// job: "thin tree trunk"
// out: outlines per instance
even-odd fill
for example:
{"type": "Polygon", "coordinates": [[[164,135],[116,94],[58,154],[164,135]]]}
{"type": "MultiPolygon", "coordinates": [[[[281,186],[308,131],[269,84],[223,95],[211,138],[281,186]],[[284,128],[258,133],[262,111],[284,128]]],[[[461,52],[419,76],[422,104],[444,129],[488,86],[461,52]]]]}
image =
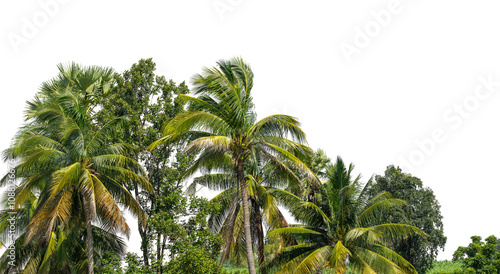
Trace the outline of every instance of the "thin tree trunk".
{"type": "Polygon", "coordinates": [[[90,206],[88,201],[84,194],[82,192],[82,197],[84,210],[86,226],[86,239],[87,245],[88,267],[88,274],[94,274],[94,266],[93,247],[92,229],[91,218],[92,220],[91,215],[89,207],[90,206]]]}
{"type": "MultiPolygon", "coordinates": [[[[144,264],[148,269],[149,267],[149,261],[147,243],[148,245],[147,236],[147,230],[146,225],[141,218],[138,218],[138,228],[141,239],[141,249],[143,253],[143,258],[144,264]]],[[[135,194],[135,198],[139,204],[138,187],[136,184],[134,188],[135,194]]]]}
{"type": "Polygon", "coordinates": [[[250,225],[250,220],[248,202],[248,197],[245,179],[244,175],[243,164],[238,158],[236,162],[237,163],[236,167],[237,179],[240,185],[240,189],[242,197],[242,202],[244,219],[244,223],[245,239],[247,260],[248,264],[249,274],[256,274],[254,259],[254,256],[252,248],[252,243],[250,225]]]}
{"type": "Polygon", "coordinates": [[[267,274],[266,270],[261,267],[265,259],[264,244],[264,237],[262,221],[262,217],[258,203],[254,200],[253,199],[251,200],[252,204],[252,208],[254,215],[253,215],[255,219],[255,230],[257,235],[258,241],[258,251],[259,269],[261,274],[267,274]]]}
{"type": "Polygon", "coordinates": [[[161,243],[160,245],[161,238],[161,234],[159,231],[157,234],[157,274],[161,274],[161,266],[162,262],[161,257],[162,259],[161,248],[161,243]]]}
{"type": "MultiPolygon", "coordinates": [[[[163,262],[164,254],[166,247],[166,241],[167,237],[165,235],[163,238],[161,249],[161,262],[163,262]]],[[[160,273],[162,273],[162,264],[160,264],[160,273]]]]}
{"type": "MultiPolygon", "coordinates": [[[[147,224],[144,224],[143,219],[142,221],[140,217],[138,219],[138,228],[141,239],[141,249],[143,253],[143,259],[145,267],[149,269],[149,260],[147,244],[148,244],[147,233],[147,224]]],[[[134,187],[135,197],[136,201],[140,204],[139,197],[139,193],[137,184],[135,184],[134,187]]],[[[135,159],[138,163],[139,161],[139,156],[136,152],[135,154],[135,159]]],[[[142,142],[140,138],[138,140],[139,143],[139,147],[142,148],[142,142]]]]}

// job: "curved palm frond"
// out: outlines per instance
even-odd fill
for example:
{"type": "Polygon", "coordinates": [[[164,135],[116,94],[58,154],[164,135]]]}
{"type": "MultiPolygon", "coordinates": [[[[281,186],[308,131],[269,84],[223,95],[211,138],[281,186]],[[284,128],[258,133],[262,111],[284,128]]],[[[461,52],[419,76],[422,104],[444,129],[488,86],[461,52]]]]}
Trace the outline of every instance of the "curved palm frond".
{"type": "MultiPolygon", "coordinates": [[[[274,265],[283,265],[280,272],[287,273],[310,273],[324,267],[332,269],[337,273],[345,273],[348,263],[356,273],[416,273],[412,265],[385,246],[400,239],[414,235],[426,236],[421,230],[413,226],[398,224],[380,224],[364,227],[367,223],[372,225],[387,208],[404,205],[404,201],[392,198],[386,193],[382,193],[370,200],[366,194],[370,187],[370,182],[363,186],[360,175],[353,177],[354,165],[346,166],[339,156],[334,165],[327,168],[327,181],[322,184],[319,192],[321,196],[313,202],[305,202],[298,197],[284,190],[272,190],[279,201],[290,209],[295,218],[305,224],[294,227],[275,229],[267,234],[268,239],[273,242],[281,243],[283,236],[292,236],[298,242],[290,248],[307,244],[316,246],[314,250],[306,250],[301,254],[296,253],[294,258],[289,257],[289,262],[284,265],[279,263],[274,265]]],[[[279,257],[287,249],[281,249],[275,257],[279,257]]],[[[265,265],[271,265],[273,260],[269,260],[265,265]]]]}

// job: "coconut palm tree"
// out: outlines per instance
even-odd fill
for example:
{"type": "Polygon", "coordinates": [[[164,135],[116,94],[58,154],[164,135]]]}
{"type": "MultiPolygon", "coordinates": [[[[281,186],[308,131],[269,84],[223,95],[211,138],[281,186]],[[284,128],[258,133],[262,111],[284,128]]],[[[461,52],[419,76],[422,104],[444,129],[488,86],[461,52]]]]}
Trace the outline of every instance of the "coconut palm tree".
{"type": "Polygon", "coordinates": [[[384,210],[390,207],[404,205],[404,201],[391,198],[389,193],[382,193],[369,200],[368,191],[371,184],[371,180],[363,186],[360,181],[360,176],[352,179],[353,164],[346,168],[341,158],[337,158],[335,165],[329,168],[328,179],[322,186],[320,190],[321,194],[316,203],[304,201],[298,197],[286,191],[278,189],[272,190],[274,196],[279,197],[281,202],[289,207],[295,218],[304,223],[286,228],[276,229],[268,233],[269,240],[278,241],[283,237],[293,236],[298,243],[291,246],[285,246],[266,261],[265,266],[281,266],[279,273],[313,273],[325,267],[333,270],[337,273],[344,273],[347,269],[348,262],[356,273],[416,273],[415,268],[398,254],[386,247],[388,243],[414,234],[425,235],[421,230],[413,226],[398,224],[385,224],[371,225],[384,210]]]}
{"type": "MultiPolygon", "coordinates": [[[[36,195],[28,190],[23,190],[31,193],[26,197],[24,202],[21,207],[10,209],[7,195],[2,203],[7,209],[0,211],[0,237],[1,241],[7,243],[11,241],[10,236],[13,234],[18,235],[14,242],[10,242],[9,249],[0,258],[0,273],[75,273],[85,273],[87,270],[87,260],[85,244],[85,226],[81,219],[77,221],[78,216],[74,216],[76,220],[69,221],[67,225],[57,227],[55,231],[51,233],[49,241],[41,245],[34,240],[25,245],[25,237],[26,227],[33,215],[38,204],[38,199],[36,195]],[[13,217],[15,221],[15,227],[10,226],[13,217]],[[15,261],[12,261],[11,252],[14,252],[15,261]]],[[[126,250],[125,243],[122,238],[99,227],[93,225],[92,230],[92,237],[95,243],[94,255],[101,258],[105,251],[111,251],[119,256],[123,256],[126,250]]],[[[23,186],[21,185],[14,193],[19,193],[23,186]]]]}
{"type": "Polygon", "coordinates": [[[99,105],[110,93],[112,87],[115,82],[113,76],[114,72],[113,68],[96,66],[82,66],[73,62],[74,63],[60,64],[57,67],[60,73],[54,78],[41,84],[41,91],[38,95],[39,98],[49,98],[54,94],[60,94],[70,90],[74,95],[78,97],[81,102],[88,107],[89,112],[95,107],[99,105]]]}
{"type": "MultiPolygon", "coordinates": [[[[118,231],[128,235],[130,231],[118,203],[140,218],[144,215],[141,208],[125,186],[137,184],[147,191],[152,191],[146,175],[139,163],[126,156],[129,148],[126,144],[108,144],[108,136],[122,119],[114,119],[99,127],[95,122],[94,115],[100,98],[109,88],[109,71],[94,67],[83,68],[72,64],[68,70],[60,66],[61,71],[58,77],[42,85],[42,92],[32,101],[28,103],[27,124],[16,136],[13,146],[4,152],[4,158],[18,160],[14,175],[22,181],[16,192],[16,206],[23,205],[31,194],[36,193],[38,201],[24,233],[24,245],[33,242],[39,245],[50,243],[55,232],[78,227],[84,222],[88,272],[93,274],[94,262],[93,222],[109,233],[118,231]]],[[[2,184],[7,180],[4,176],[2,184]]]]}
{"type": "MultiPolygon", "coordinates": [[[[87,266],[87,257],[85,245],[85,239],[81,236],[85,234],[85,228],[82,222],[79,228],[63,229],[59,227],[52,233],[48,242],[44,245],[40,245],[33,241],[24,245],[25,234],[21,234],[13,244],[14,248],[15,263],[11,265],[10,251],[3,254],[0,258],[0,273],[59,273],[86,273],[88,269],[87,266]]],[[[92,226],[92,237],[95,243],[94,248],[94,256],[102,257],[105,251],[109,251],[113,252],[119,256],[124,256],[126,249],[125,242],[117,235],[106,231],[96,226],[92,226]]]]}
{"type": "MultiPolygon", "coordinates": [[[[331,161],[323,150],[319,149],[313,153],[315,154],[310,154],[308,158],[304,162],[309,166],[310,170],[314,173],[319,180],[323,180],[325,179],[327,169],[331,161]]],[[[298,172],[298,176],[301,178],[302,184],[302,188],[298,192],[292,189],[287,189],[296,195],[309,202],[314,202],[316,198],[317,193],[320,187],[320,182],[317,180],[312,180],[307,176],[303,176],[303,172],[298,172]]]]}
{"type": "Polygon", "coordinates": [[[217,67],[204,69],[202,73],[193,77],[193,92],[196,97],[184,95],[179,95],[189,103],[189,111],[178,115],[167,123],[164,128],[163,137],[151,145],[150,149],[165,143],[190,141],[185,151],[198,156],[193,164],[193,172],[197,170],[208,173],[222,166],[230,166],[240,188],[243,213],[246,255],[250,274],[255,274],[254,258],[252,246],[248,197],[244,167],[253,150],[264,160],[279,162],[277,155],[287,158],[291,164],[301,169],[308,169],[296,155],[310,153],[310,149],[305,145],[305,135],[296,119],[287,115],[271,115],[256,122],[256,116],[252,99],[253,73],[248,65],[240,58],[217,61],[217,67]]]}
{"type": "MultiPolygon", "coordinates": [[[[270,229],[288,227],[288,224],[279,208],[276,198],[272,196],[268,190],[278,187],[288,187],[294,189],[300,188],[300,179],[282,162],[277,163],[272,161],[261,162],[257,153],[253,152],[245,165],[246,184],[249,201],[251,218],[253,226],[251,228],[254,244],[257,248],[259,265],[263,263],[265,258],[264,243],[264,225],[270,229]]],[[[236,181],[230,167],[226,167],[227,173],[208,174],[195,178],[187,190],[187,194],[194,194],[197,185],[202,185],[212,190],[223,191],[210,201],[221,206],[220,213],[209,217],[209,225],[215,233],[220,233],[225,241],[223,252],[220,263],[222,264],[229,257],[238,259],[242,254],[240,246],[245,243],[244,234],[243,208],[241,202],[241,195],[237,195],[239,185],[236,181]]],[[[264,269],[260,273],[266,273],[264,269]]]]}

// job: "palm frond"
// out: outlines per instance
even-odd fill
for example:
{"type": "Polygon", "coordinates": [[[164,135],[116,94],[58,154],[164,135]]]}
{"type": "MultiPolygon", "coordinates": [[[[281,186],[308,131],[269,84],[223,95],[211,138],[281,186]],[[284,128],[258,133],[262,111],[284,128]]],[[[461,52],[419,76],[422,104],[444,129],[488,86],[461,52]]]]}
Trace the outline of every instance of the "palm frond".
{"type": "Polygon", "coordinates": [[[334,246],[329,259],[329,267],[334,270],[335,273],[345,273],[347,269],[346,262],[349,256],[353,255],[352,254],[349,249],[344,246],[342,242],[343,241],[337,241],[334,246]]]}

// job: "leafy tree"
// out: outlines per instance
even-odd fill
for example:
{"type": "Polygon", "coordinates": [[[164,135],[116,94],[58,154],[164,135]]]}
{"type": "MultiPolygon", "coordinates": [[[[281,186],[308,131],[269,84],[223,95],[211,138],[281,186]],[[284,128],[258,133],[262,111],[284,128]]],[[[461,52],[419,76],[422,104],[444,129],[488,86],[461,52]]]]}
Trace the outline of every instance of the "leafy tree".
{"type": "Polygon", "coordinates": [[[117,255],[116,253],[110,251],[106,251],[101,258],[98,258],[96,263],[95,272],[101,274],[122,274],[123,272],[122,268],[121,267],[121,260],[117,255]]]}
{"type": "Polygon", "coordinates": [[[129,190],[133,193],[136,199],[146,211],[146,219],[138,218],[138,228],[141,240],[142,259],[147,267],[154,261],[157,269],[157,273],[161,273],[161,267],[164,257],[166,236],[161,232],[159,227],[153,227],[147,217],[151,218],[156,214],[162,214],[161,210],[166,210],[165,206],[161,206],[162,202],[171,190],[176,187],[176,178],[182,168],[186,168],[185,164],[179,164],[174,160],[175,148],[171,146],[161,146],[152,152],[145,150],[149,144],[161,137],[160,130],[163,122],[170,119],[183,110],[184,106],[178,95],[188,93],[188,87],[183,83],[176,85],[172,80],[168,80],[163,76],[155,75],[156,65],[151,59],[141,59],[128,70],[120,74],[115,74],[116,85],[113,89],[113,93],[103,103],[103,108],[99,113],[99,119],[104,121],[112,117],[128,116],[121,128],[115,130],[112,139],[116,142],[124,142],[134,145],[134,150],[130,155],[130,157],[143,164],[147,172],[149,181],[153,187],[156,195],[141,190],[135,185],[128,186],[129,190]]]}
{"type": "Polygon", "coordinates": [[[166,268],[168,273],[175,274],[197,274],[201,273],[208,274],[217,274],[221,273],[221,267],[207,252],[207,251],[199,247],[196,247],[189,249],[170,262],[169,263],[166,268]]]}
{"type": "Polygon", "coordinates": [[[390,208],[381,217],[380,221],[390,223],[399,223],[411,225],[420,228],[429,236],[427,237],[412,236],[395,243],[391,247],[395,251],[415,266],[416,270],[420,273],[424,273],[431,269],[440,249],[444,249],[446,241],[443,230],[442,216],[440,210],[440,205],[431,189],[427,187],[423,187],[422,181],[418,178],[411,175],[403,173],[400,168],[389,166],[386,170],[384,176],[377,175],[370,191],[371,197],[375,197],[379,192],[389,192],[393,197],[407,201],[407,206],[390,208]]]}
{"type": "Polygon", "coordinates": [[[242,198],[246,253],[250,274],[255,274],[254,255],[253,256],[250,216],[244,166],[253,150],[264,159],[275,160],[277,154],[288,158],[291,163],[301,167],[307,169],[295,155],[307,153],[311,150],[300,142],[305,142],[305,135],[299,127],[299,123],[295,118],[285,115],[272,115],[255,122],[256,118],[251,93],[253,85],[253,74],[248,64],[238,57],[230,60],[222,60],[217,63],[217,67],[211,68],[205,68],[202,74],[194,76],[193,81],[195,97],[184,95],[179,96],[190,103],[190,111],[179,114],[167,123],[163,132],[164,136],[150,146],[154,148],[161,144],[167,144],[192,140],[185,151],[194,155],[198,155],[191,170],[186,176],[192,175],[197,170],[209,172],[223,165],[232,164],[233,170],[240,188],[242,198]]]}
{"type": "Polygon", "coordinates": [[[483,242],[480,236],[471,236],[472,242],[466,247],[461,246],[453,253],[453,262],[461,262],[463,268],[466,272],[491,274],[496,273],[500,273],[500,240],[493,235],[491,235],[483,242]]]}
{"type": "MultiPolygon", "coordinates": [[[[326,179],[328,169],[331,165],[331,160],[322,149],[318,149],[314,154],[310,154],[306,156],[305,162],[310,168],[310,169],[316,176],[320,180],[326,179]]],[[[309,202],[315,202],[318,197],[320,186],[319,181],[312,179],[308,176],[302,172],[296,170],[295,172],[297,173],[303,183],[303,188],[298,192],[293,189],[288,189],[294,194],[309,202]]]]}
{"type": "Polygon", "coordinates": [[[201,198],[191,195],[189,199],[183,215],[176,216],[175,223],[172,227],[169,237],[171,240],[168,246],[171,258],[174,259],[184,253],[185,253],[194,248],[199,248],[205,251],[209,257],[215,260],[218,258],[222,242],[220,235],[211,233],[213,232],[207,226],[207,219],[209,215],[214,214],[220,209],[219,205],[209,201],[205,198],[201,198]]]}
{"type": "Polygon", "coordinates": [[[148,191],[152,190],[139,163],[127,157],[127,145],[122,143],[111,144],[107,142],[109,134],[120,122],[120,118],[108,120],[105,124],[98,126],[94,116],[102,99],[108,94],[112,81],[112,70],[98,67],[83,67],[73,64],[66,67],[60,66],[60,74],[54,79],[43,84],[41,92],[28,105],[26,125],[16,136],[13,146],[4,152],[5,158],[17,160],[18,164],[15,168],[15,176],[22,181],[16,192],[16,206],[23,205],[35,195],[37,199],[36,207],[27,225],[23,240],[25,245],[33,242],[39,247],[49,245],[43,258],[32,257],[32,271],[41,268],[57,249],[58,245],[65,234],[85,228],[84,238],[86,243],[87,263],[88,274],[94,272],[94,258],[93,223],[97,224],[107,232],[118,231],[128,235],[129,229],[118,203],[139,217],[143,214],[141,207],[126,189],[124,185],[136,185],[148,191]]]}
{"type": "MultiPolygon", "coordinates": [[[[176,263],[169,263],[166,267],[162,264],[160,268],[161,273],[171,273],[173,265],[177,265],[180,260],[183,264],[187,263],[186,258],[193,258],[194,254],[202,254],[203,263],[198,265],[206,265],[208,261],[213,262],[217,265],[216,261],[220,253],[220,249],[222,242],[220,235],[211,233],[213,232],[207,226],[207,217],[219,210],[219,205],[208,201],[207,199],[194,196],[186,197],[182,192],[180,187],[170,188],[173,193],[163,195],[159,195],[160,205],[166,209],[161,208],[158,213],[150,218],[151,226],[156,228],[164,236],[163,241],[164,248],[170,255],[170,261],[176,263]]],[[[145,265],[143,259],[132,253],[128,253],[125,259],[127,266],[124,273],[153,273],[153,269],[145,265]]],[[[159,262],[152,260],[152,266],[156,266],[159,262]]]]}
{"type": "Polygon", "coordinates": [[[135,274],[152,273],[149,269],[145,268],[143,261],[136,253],[129,253],[131,252],[127,253],[124,259],[126,264],[125,270],[124,273],[127,274],[135,274]]]}
{"type": "Polygon", "coordinates": [[[395,252],[386,247],[387,243],[416,234],[425,235],[420,229],[409,225],[383,223],[372,225],[383,210],[391,207],[403,205],[404,201],[392,198],[386,191],[369,200],[368,191],[371,184],[371,180],[363,186],[359,176],[352,178],[353,165],[346,167],[341,159],[337,158],[335,165],[329,169],[328,180],[320,187],[321,197],[316,204],[302,200],[298,197],[284,190],[274,189],[275,195],[279,197],[282,203],[289,208],[295,218],[304,223],[285,228],[276,229],[268,233],[268,239],[278,242],[285,237],[293,236],[297,242],[290,246],[284,244],[282,248],[266,261],[266,266],[282,266],[278,273],[313,273],[325,267],[332,270],[336,273],[345,273],[349,262],[355,273],[398,273],[403,272],[416,273],[415,268],[407,261],[395,252]]]}
{"type": "Polygon", "coordinates": [[[328,168],[331,164],[331,160],[322,149],[318,149],[315,153],[310,156],[308,163],[312,172],[316,174],[318,177],[323,179],[326,178],[327,174],[327,170],[328,168]]]}

